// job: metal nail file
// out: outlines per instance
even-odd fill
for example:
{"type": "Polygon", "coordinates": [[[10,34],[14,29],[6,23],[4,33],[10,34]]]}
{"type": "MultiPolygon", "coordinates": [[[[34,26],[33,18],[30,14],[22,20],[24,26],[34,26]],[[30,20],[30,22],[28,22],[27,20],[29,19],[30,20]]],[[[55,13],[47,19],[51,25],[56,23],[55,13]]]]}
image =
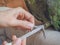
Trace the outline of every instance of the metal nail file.
{"type": "MultiPolygon", "coordinates": [[[[41,26],[36,26],[34,27],[36,28],[31,31],[20,37],[19,39],[23,39],[22,40],[29,37],[30,36],[36,33],[41,30],[45,31],[44,30],[44,25],[39,25],[41,26]]],[[[12,42],[8,43],[5,45],[12,45],[12,42]]]]}

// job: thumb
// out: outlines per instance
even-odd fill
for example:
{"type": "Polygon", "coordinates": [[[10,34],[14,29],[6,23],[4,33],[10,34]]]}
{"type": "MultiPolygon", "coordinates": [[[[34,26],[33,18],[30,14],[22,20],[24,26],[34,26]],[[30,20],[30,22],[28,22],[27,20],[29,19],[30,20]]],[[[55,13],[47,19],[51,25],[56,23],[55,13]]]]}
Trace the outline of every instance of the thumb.
{"type": "Polygon", "coordinates": [[[18,40],[17,39],[16,35],[12,35],[12,41],[18,40]]]}
{"type": "Polygon", "coordinates": [[[7,41],[5,41],[1,44],[4,45],[8,44],[7,43],[7,41]]]}
{"type": "Polygon", "coordinates": [[[12,41],[12,45],[21,45],[21,39],[17,38],[14,34],[12,37],[13,43],[12,41]]]}

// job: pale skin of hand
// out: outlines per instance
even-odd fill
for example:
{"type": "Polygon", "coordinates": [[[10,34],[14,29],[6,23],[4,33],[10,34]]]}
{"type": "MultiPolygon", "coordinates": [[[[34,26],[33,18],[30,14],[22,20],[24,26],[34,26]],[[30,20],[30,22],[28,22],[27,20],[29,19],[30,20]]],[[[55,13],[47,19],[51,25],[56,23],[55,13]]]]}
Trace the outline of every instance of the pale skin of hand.
{"type": "MultiPolygon", "coordinates": [[[[20,40],[22,39],[17,38],[14,34],[12,37],[13,43],[12,41],[12,45],[26,45],[26,39],[20,40]]],[[[4,41],[2,45],[6,45],[7,43],[7,41],[4,41]]]]}
{"type": "MultiPolygon", "coordinates": [[[[31,30],[34,26],[34,16],[31,15],[33,14],[31,14],[23,9],[24,8],[19,7],[18,8],[14,8],[3,11],[0,11],[0,27],[21,27],[19,28],[24,29],[31,30]]],[[[21,40],[15,36],[13,36],[13,45],[26,45],[26,39],[22,40],[21,40]],[[19,43],[18,44],[18,42],[19,42],[19,43]]],[[[1,45],[6,45],[6,40],[5,42],[1,45]]]]}
{"type": "Polygon", "coordinates": [[[17,27],[17,26],[23,29],[30,29],[34,27],[34,16],[32,16],[33,15],[26,11],[23,8],[19,7],[18,8],[12,8],[13,9],[5,10],[5,11],[0,11],[0,26],[2,26],[2,27],[13,27],[16,26],[17,27]],[[17,18],[19,18],[17,19],[17,18]],[[20,19],[18,20],[18,19],[20,19]]]}

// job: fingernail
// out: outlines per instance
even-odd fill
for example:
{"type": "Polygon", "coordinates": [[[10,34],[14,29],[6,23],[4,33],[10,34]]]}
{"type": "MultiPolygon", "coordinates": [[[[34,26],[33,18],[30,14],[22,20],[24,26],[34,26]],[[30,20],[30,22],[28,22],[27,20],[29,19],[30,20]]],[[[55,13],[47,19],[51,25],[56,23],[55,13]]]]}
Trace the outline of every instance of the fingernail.
{"type": "Polygon", "coordinates": [[[30,23],[32,24],[28,24],[28,26],[31,30],[34,26],[34,24],[30,23]]]}
{"type": "Polygon", "coordinates": [[[34,24],[30,23],[32,24],[28,24],[28,26],[33,27],[34,27],[34,24]]]}

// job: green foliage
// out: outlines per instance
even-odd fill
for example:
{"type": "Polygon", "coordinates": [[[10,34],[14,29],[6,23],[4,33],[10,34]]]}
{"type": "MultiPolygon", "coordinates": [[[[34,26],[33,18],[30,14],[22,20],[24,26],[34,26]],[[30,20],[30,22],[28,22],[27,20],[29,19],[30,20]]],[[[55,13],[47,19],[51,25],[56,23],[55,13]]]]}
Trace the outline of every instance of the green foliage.
{"type": "Polygon", "coordinates": [[[34,4],[35,2],[35,0],[30,0],[31,4],[34,4]]]}
{"type": "Polygon", "coordinates": [[[60,0],[48,0],[49,9],[49,13],[54,26],[56,30],[60,29],[60,0]]]}

